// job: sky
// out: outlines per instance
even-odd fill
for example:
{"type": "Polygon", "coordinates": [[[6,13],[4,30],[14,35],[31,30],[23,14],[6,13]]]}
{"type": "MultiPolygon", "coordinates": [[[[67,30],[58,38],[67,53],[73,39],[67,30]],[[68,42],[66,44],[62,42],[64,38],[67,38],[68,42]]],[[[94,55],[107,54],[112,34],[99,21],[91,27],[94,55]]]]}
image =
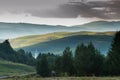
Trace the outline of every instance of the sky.
{"type": "Polygon", "coordinates": [[[65,26],[78,25],[83,24],[94,21],[104,20],[108,21],[116,20],[120,20],[120,0],[0,0],[0,22],[18,22],[27,23],[40,24],[57,25],[67,25],[65,26]]]}

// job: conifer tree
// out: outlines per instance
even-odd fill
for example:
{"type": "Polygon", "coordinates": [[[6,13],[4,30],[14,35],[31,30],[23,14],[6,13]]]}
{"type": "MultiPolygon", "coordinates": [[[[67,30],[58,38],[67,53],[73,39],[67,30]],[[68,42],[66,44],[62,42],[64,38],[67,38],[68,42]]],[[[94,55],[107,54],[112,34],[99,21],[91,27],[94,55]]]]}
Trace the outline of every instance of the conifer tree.
{"type": "Polygon", "coordinates": [[[75,66],[77,73],[78,76],[87,76],[88,75],[89,76],[94,75],[98,75],[103,63],[104,58],[100,53],[99,51],[95,49],[94,45],[90,42],[91,43],[87,46],[85,46],[82,42],[82,44],[77,46],[75,53],[75,66]]]}
{"type": "Polygon", "coordinates": [[[62,73],[62,58],[63,57],[60,56],[56,57],[54,67],[54,69],[58,75],[62,73]]]}
{"type": "Polygon", "coordinates": [[[108,53],[106,60],[106,65],[108,70],[107,70],[109,75],[120,75],[120,31],[119,31],[116,33],[111,45],[111,48],[108,53]]]}
{"type": "Polygon", "coordinates": [[[67,73],[68,75],[72,75],[73,64],[73,60],[72,51],[71,52],[70,47],[68,47],[63,51],[62,62],[62,69],[63,73],[67,73]]]}
{"type": "Polygon", "coordinates": [[[36,68],[37,74],[38,74],[43,77],[47,77],[51,74],[50,73],[48,62],[45,54],[43,54],[42,53],[41,58],[42,59],[38,60],[36,68]]]}
{"type": "Polygon", "coordinates": [[[84,75],[85,74],[85,70],[84,72],[85,68],[84,70],[86,63],[83,61],[86,60],[85,54],[86,54],[87,47],[82,43],[81,45],[78,45],[75,51],[75,61],[74,59],[75,64],[75,68],[77,73],[76,72],[77,76],[84,75]]]}

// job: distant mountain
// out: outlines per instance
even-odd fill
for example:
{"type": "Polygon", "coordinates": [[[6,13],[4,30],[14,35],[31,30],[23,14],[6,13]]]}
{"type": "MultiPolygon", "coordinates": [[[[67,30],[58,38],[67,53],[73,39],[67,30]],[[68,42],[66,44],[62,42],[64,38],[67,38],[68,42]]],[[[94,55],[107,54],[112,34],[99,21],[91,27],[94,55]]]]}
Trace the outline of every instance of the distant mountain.
{"type": "Polygon", "coordinates": [[[97,22],[92,22],[87,24],[81,25],[72,26],[66,27],[68,26],[55,25],[57,26],[49,25],[40,25],[36,24],[20,23],[2,23],[1,21],[0,26],[0,37],[1,39],[6,38],[13,38],[22,36],[31,35],[43,34],[57,32],[69,32],[84,31],[96,31],[94,32],[99,31],[113,31],[120,30],[120,21],[113,22],[103,21],[95,21],[97,22]]]}
{"type": "Polygon", "coordinates": [[[120,30],[120,21],[95,21],[97,22],[86,23],[88,24],[78,25],[72,27],[80,27],[87,30],[88,32],[88,30],[93,31],[107,31],[105,30],[110,31],[115,31],[120,30]]]}
{"type": "Polygon", "coordinates": [[[105,35],[76,35],[74,36],[64,37],[64,38],[53,40],[41,43],[38,43],[30,46],[22,47],[20,48],[22,48],[26,51],[30,51],[34,53],[35,53],[36,49],[38,52],[45,53],[46,53],[50,52],[56,54],[61,54],[66,47],[68,46],[72,48],[72,49],[74,53],[75,48],[78,44],[85,43],[86,45],[90,42],[94,42],[93,43],[97,49],[101,51],[102,54],[106,54],[108,50],[110,47],[111,41],[112,43],[113,36],[105,35]]]}
{"type": "Polygon", "coordinates": [[[10,40],[10,42],[13,48],[19,48],[32,45],[45,42],[54,40],[59,39],[66,37],[78,35],[108,35],[112,36],[116,33],[113,31],[109,32],[111,31],[107,32],[94,32],[82,31],[80,32],[58,32],[52,33],[41,35],[33,35],[21,37],[13,39],[10,40]]]}
{"type": "Polygon", "coordinates": [[[120,25],[120,21],[97,21],[95,22],[88,23],[83,25],[86,26],[99,26],[97,25],[102,26],[105,27],[103,26],[108,26],[113,27],[113,24],[115,26],[119,26],[120,25]]]}
{"type": "Polygon", "coordinates": [[[23,36],[28,35],[32,35],[43,34],[57,32],[67,32],[65,31],[71,32],[76,31],[80,31],[80,29],[72,27],[68,27],[59,25],[54,26],[52,25],[41,25],[35,24],[21,23],[0,23],[0,37],[3,38],[11,38],[23,36]]]}

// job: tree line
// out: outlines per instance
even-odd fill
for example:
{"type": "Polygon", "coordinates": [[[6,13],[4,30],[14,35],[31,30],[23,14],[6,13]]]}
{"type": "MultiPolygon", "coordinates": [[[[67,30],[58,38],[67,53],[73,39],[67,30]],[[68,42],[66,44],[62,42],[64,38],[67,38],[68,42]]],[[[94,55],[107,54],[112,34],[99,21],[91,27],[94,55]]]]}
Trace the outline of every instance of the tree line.
{"type": "Polygon", "coordinates": [[[44,77],[49,76],[51,75],[51,71],[55,71],[56,76],[119,76],[120,74],[120,31],[117,31],[115,35],[110,48],[107,54],[108,55],[102,55],[99,50],[96,49],[92,42],[91,42],[87,45],[83,44],[83,43],[77,46],[75,52],[73,53],[69,46],[64,50],[62,55],[61,56],[57,55],[39,54],[38,58],[37,59],[37,63],[36,68],[37,74],[38,74],[44,77]],[[49,61],[52,59],[53,59],[52,68],[49,63],[49,61]],[[48,56],[53,56],[54,58],[48,58],[48,56]]]}
{"type": "Polygon", "coordinates": [[[17,51],[13,50],[13,49],[10,44],[8,40],[6,40],[2,43],[0,43],[0,59],[1,59],[14,62],[21,63],[33,66],[36,64],[36,61],[34,57],[33,57],[31,52],[26,52],[22,49],[20,49],[17,51]]]}

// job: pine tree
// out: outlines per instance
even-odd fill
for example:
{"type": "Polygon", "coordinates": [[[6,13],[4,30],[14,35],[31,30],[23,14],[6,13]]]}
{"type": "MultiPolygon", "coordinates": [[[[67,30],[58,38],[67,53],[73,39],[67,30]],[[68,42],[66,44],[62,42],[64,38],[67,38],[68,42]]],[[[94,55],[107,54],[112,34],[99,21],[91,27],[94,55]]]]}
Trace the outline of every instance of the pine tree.
{"type": "Polygon", "coordinates": [[[57,56],[55,61],[54,68],[54,69],[59,76],[62,72],[62,57],[61,56],[57,56]]]}
{"type": "Polygon", "coordinates": [[[88,57],[87,57],[89,61],[89,65],[88,63],[89,67],[88,72],[89,74],[100,75],[101,73],[104,60],[104,56],[95,48],[92,42],[90,42],[87,48],[88,48],[87,53],[88,51],[88,57]]]}
{"type": "Polygon", "coordinates": [[[68,75],[72,75],[73,71],[72,73],[73,66],[73,62],[72,51],[71,52],[70,47],[68,47],[63,51],[62,62],[62,71],[63,73],[67,73],[68,75]]]}
{"type": "Polygon", "coordinates": [[[120,75],[120,31],[118,31],[115,35],[115,36],[112,42],[110,51],[108,53],[106,60],[106,65],[108,70],[107,70],[109,75],[120,75]]]}
{"type": "Polygon", "coordinates": [[[50,73],[48,62],[45,54],[43,54],[42,53],[41,58],[42,59],[38,60],[36,68],[37,74],[38,74],[43,77],[47,77],[51,74],[50,73]]]}
{"type": "Polygon", "coordinates": [[[86,75],[85,67],[87,67],[85,60],[86,62],[86,55],[85,57],[87,48],[83,43],[80,45],[78,45],[75,51],[75,67],[77,74],[76,72],[77,76],[84,75],[86,75]]]}
{"type": "Polygon", "coordinates": [[[82,42],[82,44],[77,46],[75,53],[75,66],[77,73],[78,76],[84,76],[88,75],[89,76],[94,75],[98,75],[100,70],[103,63],[104,58],[100,53],[99,51],[95,49],[94,45],[90,42],[91,43],[87,46],[85,46],[82,42]]]}

